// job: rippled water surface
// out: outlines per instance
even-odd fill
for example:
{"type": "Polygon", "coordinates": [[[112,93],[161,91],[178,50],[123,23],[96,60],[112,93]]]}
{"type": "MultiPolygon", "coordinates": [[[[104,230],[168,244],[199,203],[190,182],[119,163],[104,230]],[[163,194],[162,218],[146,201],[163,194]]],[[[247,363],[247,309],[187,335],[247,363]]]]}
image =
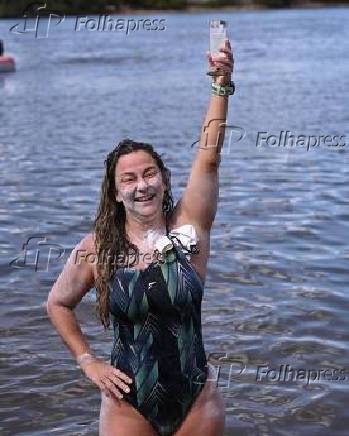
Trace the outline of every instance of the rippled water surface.
{"type": "MultiPolygon", "coordinates": [[[[173,192],[176,200],[181,196],[195,151],[190,145],[198,139],[209,96],[209,79],[205,76],[209,18],[227,18],[235,52],[237,93],[230,101],[228,122],[244,129],[247,135],[237,143],[233,132],[229,147],[224,146],[220,174],[220,203],[212,235],[211,254],[202,309],[203,331],[207,355],[216,353],[213,363],[220,357],[221,375],[219,383],[227,404],[226,435],[348,435],[348,380],[333,380],[335,371],[344,368],[346,379],[349,375],[348,361],[349,319],[348,273],[349,247],[348,155],[349,51],[349,9],[327,9],[196,14],[162,14],[168,28],[161,32],[136,32],[129,35],[107,32],[74,32],[74,19],[68,19],[50,32],[48,39],[35,39],[33,34],[15,35],[7,31],[16,21],[0,21],[0,36],[6,39],[8,52],[17,58],[17,73],[0,78],[0,166],[2,199],[0,207],[1,282],[1,435],[98,435],[100,393],[84,378],[49,322],[43,304],[72,247],[89,231],[97,206],[104,159],[115,143],[126,136],[153,144],[161,152],[172,173],[173,192]],[[260,130],[278,136],[282,130],[297,135],[346,135],[347,146],[333,147],[322,145],[308,149],[255,144],[260,130]],[[296,369],[329,371],[315,380],[284,381],[278,374],[282,364],[296,369]],[[59,262],[52,260],[46,270],[49,248],[58,243],[67,250],[59,262]],[[26,267],[18,269],[24,254],[24,245],[29,238],[26,267]],[[41,252],[35,272],[34,259],[38,246],[41,252]],[[276,370],[265,377],[265,367],[276,370]]],[[[108,359],[112,344],[112,331],[105,333],[94,315],[95,295],[92,290],[76,310],[84,332],[96,352],[108,359]]],[[[50,253],[58,258],[57,250],[50,253]]]]}

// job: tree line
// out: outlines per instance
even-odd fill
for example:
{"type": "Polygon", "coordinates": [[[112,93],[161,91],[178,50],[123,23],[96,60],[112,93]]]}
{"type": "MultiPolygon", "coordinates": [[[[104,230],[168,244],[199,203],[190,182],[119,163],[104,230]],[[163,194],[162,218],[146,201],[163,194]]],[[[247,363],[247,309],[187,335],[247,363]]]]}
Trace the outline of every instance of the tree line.
{"type": "MultiPolygon", "coordinates": [[[[132,12],[132,9],[146,9],[150,10],[154,9],[167,10],[183,10],[194,6],[199,7],[223,7],[227,6],[248,7],[254,6],[270,8],[284,8],[314,3],[319,4],[317,0],[213,0],[128,0],[124,2],[115,0],[95,0],[92,2],[89,0],[47,0],[47,11],[56,11],[66,15],[89,14],[115,13],[132,12]]],[[[36,15],[37,7],[45,3],[45,1],[11,0],[0,0],[0,18],[18,17],[22,17],[25,11],[27,16],[36,15]]],[[[332,0],[319,3],[332,5],[336,3],[343,4],[348,4],[349,0],[332,0]]]]}

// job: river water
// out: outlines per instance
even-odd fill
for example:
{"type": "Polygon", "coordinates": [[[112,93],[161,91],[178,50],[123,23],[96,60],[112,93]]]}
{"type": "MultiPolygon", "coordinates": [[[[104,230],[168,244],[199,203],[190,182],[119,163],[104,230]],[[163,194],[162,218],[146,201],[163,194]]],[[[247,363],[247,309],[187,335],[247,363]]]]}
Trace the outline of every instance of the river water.
{"type": "MultiPolygon", "coordinates": [[[[89,231],[96,212],[105,155],[124,137],[153,143],[172,171],[173,194],[177,201],[184,189],[200,130],[209,98],[209,80],[205,73],[209,18],[227,19],[235,57],[236,95],[230,99],[229,110],[227,134],[220,169],[220,203],[212,232],[211,253],[202,308],[203,334],[207,356],[222,370],[217,381],[227,403],[226,435],[347,435],[349,426],[348,356],[349,326],[348,262],[349,258],[349,203],[348,198],[349,8],[328,9],[150,14],[122,18],[163,18],[166,28],[162,31],[107,32],[86,30],[74,31],[74,17],[50,28],[48,36],[8,32],[19,20],[0,20],[0,36],[5,39],[7,51],[17,59],[17,73],[0,77],[0,164],[2,200],[0,205],[1,285],[1,435],[98,435],[99,391],[83,376],[49,322],[44,305],[48,293],[74,245],[89,231]],[[330,136],[329,143],[307,147],[275,145],[275,139],[261,140],[266,135],[280,136],[287,130],[289,135],[330,136]],[[282,374],[285,369],[298,369],[297,377],[287,381],[282,374]],[[60,259],[55,249],[48,264],[48,251],[57,246],[65,249],[60,259]],[[342,136],[340,146],[332,136],[342,136]]],[[[82,328],[96,353],[108,360],[112,344],[112,331],[105,332],[94,315],[95,297],[93,289],[76,309],[82,328]]]]}

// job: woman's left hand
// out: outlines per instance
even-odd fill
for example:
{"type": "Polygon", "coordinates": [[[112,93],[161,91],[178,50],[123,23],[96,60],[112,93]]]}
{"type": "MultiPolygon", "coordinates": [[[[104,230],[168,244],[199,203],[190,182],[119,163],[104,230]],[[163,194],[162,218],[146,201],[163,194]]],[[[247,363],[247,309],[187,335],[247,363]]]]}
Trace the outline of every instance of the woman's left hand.
{"type": "Polygon", "coordinates": [[[209,52],[207,52],[208,61],[209,61],[210,70],[215,73],[214,78],[215,83],[221,85],[228,84],[231,79],[231,75],[233,72],[234,63],[234,59],[229,39],[226,39],[223,45],[219,48],[220,54],[218,55],[213,55],[209,52]]]}

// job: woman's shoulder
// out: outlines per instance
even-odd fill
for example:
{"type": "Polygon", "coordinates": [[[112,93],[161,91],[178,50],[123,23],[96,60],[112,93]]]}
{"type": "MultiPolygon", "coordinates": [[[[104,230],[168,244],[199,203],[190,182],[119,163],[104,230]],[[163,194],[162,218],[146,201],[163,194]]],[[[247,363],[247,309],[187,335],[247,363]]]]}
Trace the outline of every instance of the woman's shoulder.
{"type": "Polygon", "coordinates": [[[96,263],[96,256],[95,235],[94,231],[86,234],[82,238],[76,245],[73,250],[72,254],[73,262],[80,266],[80,268],[89,270],[92,274],[95,281],[97,276],[96,263]]]}
{"type": "Polygon", "coordinates": [[[92,231],[84,236],[80,241],[78,245],[79,245],[79,248],[86,249],[87,249],[94,252],[95,250],[95,233],[92,231]]]}
{"type": "MultiPolygon", "coordinates": [[[[93,270],[95,270],[94,263],[95,262],[91,262],[96,256],[95,236],[94,232],[91,232],[82,237],[78,243],[74,247],[70,257],[71,261],[80,265],[91,266],[93,270]]],[[[95,276],[95,271],[93,271],[93,272],[95,276]]]]}

